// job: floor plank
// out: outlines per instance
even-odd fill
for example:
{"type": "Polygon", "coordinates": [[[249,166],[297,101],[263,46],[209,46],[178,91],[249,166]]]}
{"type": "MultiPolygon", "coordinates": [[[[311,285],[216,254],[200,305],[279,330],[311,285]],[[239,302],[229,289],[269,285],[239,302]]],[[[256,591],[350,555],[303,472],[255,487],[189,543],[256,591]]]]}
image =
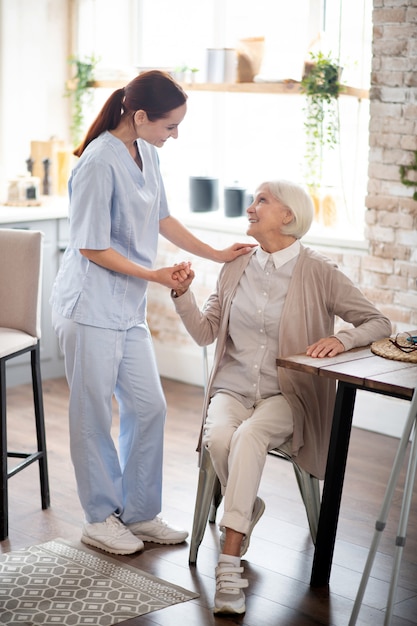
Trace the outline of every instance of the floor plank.
{"type": "MultiPolygon", "coordinates": [[[[311,590],[309,583],[313,552],[306,516],[291,464],[275,457],[268,457],[260,490],[267,506],[265,514],[255,528],[245,563],[245,572],[250,582],[245,616],[237,618],[214,617],[211,610],[214,588],[214,570],[217,559],[219,534],[215,524],[208,526],[194,567],[188,565],[189,544],[167,547],[147,544],[144,553],[117,558],[124,562],[199,593],[198,599],[124,622],[123,626],[170,626],[181,621],[188,626],[239,624],[246,626],[268,626],[347,625],[381,504],[398,440],[353,428],[330,584],[329,588],[311,590]]],[[[83,516],[78,500],[73,472],[68,450],[67,387],[63,379],[43,381],[51,491],[51,509],[41,511],[38,472],[34,465],[9,480],[9,538],[0,543],[1,551],[6,552],[60,537],[78,543],[83,516]]],[[[163,515],[173,523],[191,529],[198,472],[195,448],[199,431],[203,389],[170,380],[162,380],[168,403],[164,464],[163,515]]],[[[396,491],[386,528],[382,536],[374,566],[357,623],[361,626],[383,624],[392,565],[405,471],[396,491]]],[[[417,496],[413,494],[406,546],[403,557],[392,626],[408,626],[417,623],[417,496]]],[[[8,389],[9,449],[29,449],[34,437],[30,385],[8,389]]],[[[117,407],[113,434],[117,435],[117,407]]]]}

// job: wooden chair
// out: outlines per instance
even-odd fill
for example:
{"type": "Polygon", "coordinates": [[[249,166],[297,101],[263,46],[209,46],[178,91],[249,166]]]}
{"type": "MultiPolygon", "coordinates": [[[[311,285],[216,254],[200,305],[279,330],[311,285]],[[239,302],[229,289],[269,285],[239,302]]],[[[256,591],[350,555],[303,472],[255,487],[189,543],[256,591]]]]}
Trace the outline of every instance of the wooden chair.
{"type": "Polygon", "coordinates": [[[38,231],[11,229],[0,229],[0,423],[0,453],[1,461],[0,494],[0,542],[8,537],[8,479],[34,462],[39,461],[41,499],[42,509],[48,508],[50,503],[42,389],[40,361],[40,336],[42,257],[42,244],[43,234],[38,231]],[[28,352],[30,353],[37,444],[35,452],[18,452],[8,451],[7,436],[6,365],[8,361],[28,352]],[[10,469],[8,467],[8,458],[22,459],[19,463],[10,469]]]}
{"type": "MultiPolygon", "coordinates": [[[[199,475],[192,532],[190,541],[189,564],[196,564],[198,551],[203,538],[208,520],[211,524],[215,522],[217,510],[222,498],[219,481],[212,464],[209,452],[202,446],[199,462],[199,475]]],[[[291,455],[290,444],[286,444],[270,452],[292,462],[297,482],[306,511],[311,536],[314,544],[316,540],[321,501],[319,480],[301,468],[294,460],[291,455]]],[[[203,347],[204,386],[207,386],[208,374],[208,362],[207,349],[203,347]]]]}

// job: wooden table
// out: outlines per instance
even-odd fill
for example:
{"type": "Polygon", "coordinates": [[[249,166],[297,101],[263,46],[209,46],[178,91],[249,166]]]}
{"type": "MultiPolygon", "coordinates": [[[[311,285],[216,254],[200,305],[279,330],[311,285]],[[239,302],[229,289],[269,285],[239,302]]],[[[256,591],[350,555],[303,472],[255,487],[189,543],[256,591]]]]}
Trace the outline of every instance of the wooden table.
{"type": "Polygon", "coordinates": [[[296,355],[277,359],[277,366],[328,378],[338,381],[337,392],[323,490],[321,507],[310,584],[315,587],[328,586],[330,575],[347,457],[350,437],[356,392],[360,389],[410,401],[417,384],[417,364],[387,359],[374,355],[367,347],[354,349],[332,358],[314,358],[304,355],[296,355]]]}

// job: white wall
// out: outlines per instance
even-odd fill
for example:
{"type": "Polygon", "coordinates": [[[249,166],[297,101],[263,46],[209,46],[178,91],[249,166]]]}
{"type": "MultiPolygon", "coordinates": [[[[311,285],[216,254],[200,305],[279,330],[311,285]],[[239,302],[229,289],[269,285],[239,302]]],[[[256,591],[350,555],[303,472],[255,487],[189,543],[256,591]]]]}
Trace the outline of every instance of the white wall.
{"type": "Polygon", "coordinates": [[[5,201],[7,197],[7,180],[26,170],[25,160],[30,156],[30,140],[46,141],[53,136],[68,141],[68,100],[63,97],[68,69],[66,60],[68,55],[68,0],[0,0],[0,202],[5,201]]]}

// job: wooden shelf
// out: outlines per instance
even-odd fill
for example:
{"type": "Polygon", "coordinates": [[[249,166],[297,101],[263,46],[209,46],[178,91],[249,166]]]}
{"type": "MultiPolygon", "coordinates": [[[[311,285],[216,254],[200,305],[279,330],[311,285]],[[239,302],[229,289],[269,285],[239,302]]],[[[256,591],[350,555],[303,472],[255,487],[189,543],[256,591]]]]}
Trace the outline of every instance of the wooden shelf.
{"type": "MultiPolygon", "coordinates": [[[[181,83],[182,87],[188,92],[199,91],[213,92],[234,93],[263,93],[291,95],[301,94],[299,82],[289,80],[280,82],[238,83],[181,83]]],[[[343,85],[343,90],[341,95],[351,96],[360,99],[369,99],[369,90],[350,86],[343,85]]],[[[126,85],[128,81],[112,80],[94,81],[91,86],[94,88],[100,88],[117,89],[126,85]]],[[[74,81],[68,81],[67,85],[69,89],[74,85],[74,81]]]]}
{"type": "MultiPolygon", "coordinates": [[[[295,81],[289,81],[275,82],[229,83],[209,84],[211,83],[182,83],[183,88],[188,91],[230,92],[231,93],[266,93],[292,95],[301,94],[300,83],[295,81]]],[[[360,99],[364,99],[369,98],[369,90],[348,86],[343,86],[342,95],[354,96],[360,99]]]]}

